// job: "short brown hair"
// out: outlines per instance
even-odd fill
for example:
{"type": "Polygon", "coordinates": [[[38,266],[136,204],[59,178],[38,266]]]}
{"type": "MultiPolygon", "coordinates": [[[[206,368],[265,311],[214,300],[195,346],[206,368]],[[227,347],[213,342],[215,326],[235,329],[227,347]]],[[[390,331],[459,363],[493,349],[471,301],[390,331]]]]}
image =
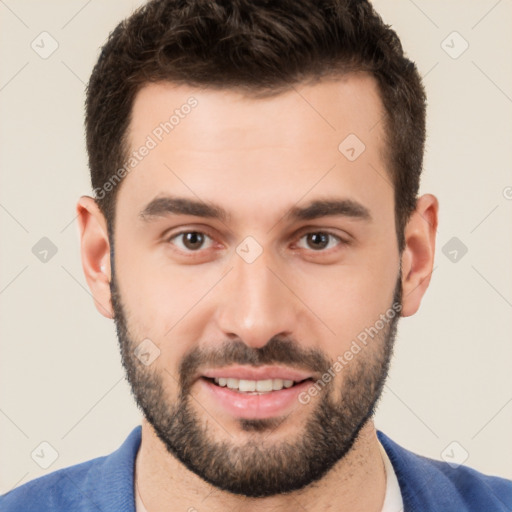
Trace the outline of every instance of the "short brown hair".
{"type": "Polygon", "coordinates": [[[258,96],[278,93],[296,84],[355,71],[368,72],[376,79],[385,111],[383,123],[388,151],[386,162],[395,192],[395,218],[400,251],[404,248],[403,230],[416,204],[423,159],[425,135],[425,93],[416,65],[405,57],[398,35],[380,17],[367,0],[150,0],[117,26],[103,47],[87,86],[86,109],[86,137],[92,185],[100,208],[111,228],[114,222],[117,187],[102,188],[113,174],[126,162],[129,152],[127,135],[134,98],[142,87],[151,82],[165,81],[202,87],[241,89],[258,96]]]}

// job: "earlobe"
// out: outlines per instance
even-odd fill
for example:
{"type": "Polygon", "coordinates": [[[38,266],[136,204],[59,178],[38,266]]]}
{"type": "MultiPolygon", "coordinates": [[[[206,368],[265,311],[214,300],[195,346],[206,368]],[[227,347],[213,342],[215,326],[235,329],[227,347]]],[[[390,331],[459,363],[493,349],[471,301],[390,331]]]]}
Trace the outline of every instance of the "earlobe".
{"type": "Polygon", "coordinates": [[[88,196],[81,196],[77,204],[78,224],[79,224],[82,266],[86,280],[93,296],[96,308],[102,315],[108,318],[113,318],[113,311],[111,303],[110,284],[110,246],[106,219],[93,198],[88,196]]]}
{"type": "Polygon", "coordinates": [[[402,269],[402,316],[410,316],[418,311],[422,298],[428,287],[433,269],[435,249],[435,244],[438,221],[438,201],[436,197],[430,194],[425,194],[418,199],[416,207],[409,220],[405,229],[405,248],[403,252],[401,261],[402,269]]]}

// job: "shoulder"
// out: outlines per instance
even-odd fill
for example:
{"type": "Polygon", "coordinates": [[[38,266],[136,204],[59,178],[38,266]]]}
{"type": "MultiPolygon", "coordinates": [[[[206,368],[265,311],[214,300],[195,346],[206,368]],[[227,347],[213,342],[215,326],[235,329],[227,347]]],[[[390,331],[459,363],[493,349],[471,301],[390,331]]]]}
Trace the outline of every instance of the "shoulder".
{"type": "Polygon", "coordinates": [[[466,466],[460,466],[454,467],[446,462],[432,459],[415,454],[401,447],[380,431],[378,436],[390,459],[398,479],[406,510],[436,510],[464,512],[479,512],[486,510],[496,512],[512,510],[512,481],[499,477],[486,475],[466,466]]]}
{"type": "MultiPolygon", "coordinates": [[[[95,474],[106,457],[102,457],[59,470],[35,479],[20,486],[0,497],[0,509],[4,512],[19,510],[26,512],[49,510],[55,511],[74,510],[81,510],[77,507],[78,503],[88,499],[84,489],[84,483],[90,474],[95,474]]],[[[92,502],[90,510],[96,510],[92,502]]]]}
{"type": "Polygon", "coordinates": [[[78,464],[58,470],[28,482],[14,489],[0,497],[0,511],[5,512],[39,512],[50,511],[54,512],[85,511],[134,511],[133,478],[135,457],[140,444],[140,426],[137,426],[130,434],[120,447],[110,455],[100,457],[78,464]]]}

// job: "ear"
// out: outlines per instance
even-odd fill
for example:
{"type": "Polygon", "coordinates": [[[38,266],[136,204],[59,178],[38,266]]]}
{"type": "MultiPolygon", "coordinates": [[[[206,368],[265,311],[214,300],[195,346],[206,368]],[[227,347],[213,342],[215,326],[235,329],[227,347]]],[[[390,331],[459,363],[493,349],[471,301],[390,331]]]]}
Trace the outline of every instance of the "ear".
{"type": "Polygon", "coordinates": [[[416,207],[409,220],[405,229],[405,247],[401,257],[402,271],[402,308],[401,315],[405,317],[413,315],[419,308],[422,298],[428,287],[433,269],[436,234],[438,222],[438,201],[436,197],[430,194],[425,194],[418,199],[416,207]]]}
{"type": "Polygon", "coordinates": [[[96,308],[102,315],[108,318],[114,318],[113,309],[111,304],[110,283],[111,270],[110,265],[110,246],[106,219],[93,198],[88,196],[81,196],[77,204],[77,210],[80,235],[82,265],[86,280],[92,293],[96,308]]]}

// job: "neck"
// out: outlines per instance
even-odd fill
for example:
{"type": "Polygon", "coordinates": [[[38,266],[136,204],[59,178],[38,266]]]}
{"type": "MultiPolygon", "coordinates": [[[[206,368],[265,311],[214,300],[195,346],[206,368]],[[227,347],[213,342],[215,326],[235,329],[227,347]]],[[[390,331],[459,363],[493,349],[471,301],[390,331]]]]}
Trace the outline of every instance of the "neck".
{"type": "Polygon", "coordinates": [[[297,503],[310,512],[323,511],[329,509],[354,512],[379,512],[383,506],[386,484],[386,476],[375,428],[371,420],[364,426],[349,453],[332,468],[321,480],[302,489],[288,494],[262,498],[248,498],[217,489],[187,469],[182,463],[169,453],[148,422],[143,418],[142,425],[142,441],[136,460],[135,474],[138,491],[146,509],[150,512],[164,512],[172,510],[192,510],[216,512],[242,509],[247,512],[272,510],[278,512],[297,511],[297,503]]]}

